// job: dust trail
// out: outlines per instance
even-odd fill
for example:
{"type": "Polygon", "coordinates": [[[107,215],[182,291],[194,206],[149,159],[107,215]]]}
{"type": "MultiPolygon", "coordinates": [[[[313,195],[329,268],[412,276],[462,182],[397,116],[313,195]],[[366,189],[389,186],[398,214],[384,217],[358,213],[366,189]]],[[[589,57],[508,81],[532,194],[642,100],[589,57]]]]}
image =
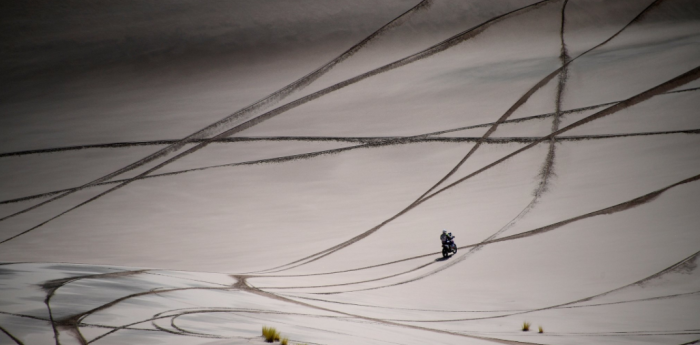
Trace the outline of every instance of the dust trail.
{"type": "Polygon", "coordinates": [[[180,149],[195,139],[200,139],[210,136],[215,132],[235,121],[275,104],[293,93],[302,89],[329,71],[335,66],[350,57],[373,40],[392,28],[399,25],[406,19],[414,13],[429,6],[431,0],[424,0],[397,17],[334,59],[312,72],[258,101],[186,137],[132,164],[92,181],[77,188],[26,209],[0,219],[0,221],[25,213],[95,184],[107,181],[119,175],[135,169],[159,158],[163,157],[180,149]]]}
{"type": "Polygon", "coordinates": [[[7,335],[10,338],[17,344],[20,345],[25,345],[20,340],[11,334],[11,333],[1,326],[0,327],[0,331],[1,331],[7,335]]]}
{"type": "MultiPolygon", "coordinates": [[[[657,94],[664,93],[681,86],[697,78],[698,68],[687,73],[657,87],[609,107],[604,110],[576,122],[571,125],[567,126],[565,130],[558,130],[526,147],[511,154],[437,191],[429,194],[456,172],[459,168],[479,147],[480,143],[476,144],[454,168],[431,188],[403,210],[376,226],[346,241],[335,246],[284,265],[279,266],[260,272],[276,272],[293,268],[313,262],[355,243],[372,234],[384,226],[422,203],[469,178],[478,174],[508,159],[513,156],[534,146],[540,142],[560,134],[570,129],[615,112],[647,99],[657,94]]],[[[513,112],[528,100],[530,96],[547,83],[564,68],[560,67],[542,79],[529,90],[504,114],[494,124],[481,138],[487,138],[495,131],[499,124],[506,120],[513,112]]],[[[644,16],[646,12],[664,0],[655,0],[628,23],[609,38],[585,51],[576,57],[567,61],[566,65],[609,42],[644,16]]]]}
{"type": "MultiPolygon", "coordinates": [[[[203,142],[114,187],[60,213],[37,225],[8,238],[0,242],[1,245],[36,229],[68,213],[121,188],[177,160],[201,149],[217,139],[224,138],[252,127],[287,111],[328,94],[378,74],[387,72],[442,52],[478,35],[494,24],[509,18],[537,8],[548,2],[558,0],[543,0],[533,4],[525,6],[494,18],[456,35],[427,49],[360,75],[349,79],[291,102],[246,121],[213,137],[207,139],[203,142]]],[[[61,195],[0,219],[0,221],[13,217],[62,197],[61,195]]],[[[91,184],[102,182],[93,181],[91,184]]]]}
{"type": "MultiPolygon", "coordinates": [[[[54,147],[50,148],[0,153],[0,158],[39,154],[56,153],[70,151],[75,151],[91,149],[111,149],[150,146],[159,146],[176,144],[180,140],[168,139],[165,140],[159,140],[95,144],[72,146],[54,147]]],[[[396,139],[404,137],[331,137],[305,136],[275,136],[273,137],[234,137],[222,138],[212,141],[212,143],[230,143],[256,141],[320,141],[353,142],[363,143],[376,140],[396,139]]],[[[489,123],[466,126],[433,132],[419,135],[425,137],[432,136],[471,129],[489,127],[496,123],[494,121],[489,123]]],[[[501,124],[519,123],[534,120],[538,120],[554,116],[555,113],[546,113],[514,119],[505,120],[501,124]]],[[[562,115],[581,112],[598,108],[620,102],[621,101],[616,101],[567,110],[563,110],[559,113],[562,115]]],[[[667,92],[664,95],[700,90],[700,87],[667,92]]],[[[193,139],[188,143],[202,143],[207,139],[193,139]]]]}

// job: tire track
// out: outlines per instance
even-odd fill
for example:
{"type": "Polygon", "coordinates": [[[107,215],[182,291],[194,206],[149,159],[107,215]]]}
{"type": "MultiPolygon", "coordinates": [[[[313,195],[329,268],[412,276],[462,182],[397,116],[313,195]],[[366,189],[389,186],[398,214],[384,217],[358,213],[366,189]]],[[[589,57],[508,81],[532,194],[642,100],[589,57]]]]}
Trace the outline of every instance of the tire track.
{"type": "MultiPolygon", "coordinates": [[[[160,140],[107,143],[57,147],[51,148],[0,153],[0,158],[9,157],[15,157],[28,155],[45,154],[94,149],[110,149],[127,148],[149,146],[156,146],[171,145],[180,141],[173,139],[160,140]]],[[[314,142],[319,141],[325,141],[359,143],[365,143],[384,140],[405,138],[409,137],[331,137],[309,136],[276,136],[274,137],[230,137],[213,140],[212,143],[230,143],[264,141],[310,141],[314,142]]],[[[495,122],[467,126],[427,133],[415,136],[418,139],[422,137],[427,137],[472,129],[489,127],[495,124],[495,122]]],[[[556,114],[553,112],[506,120],[500,124],[510,124],[543,119],[552,117],[556,114]]],[[[560,111],[561,115],[577,113],[618,103],[621,101],[615,101],[600,104],[560,111]]],[[[700,90],[700,87],[667,92],[662,95],[688,92],[700,90]]],[[[207,139],[193,139],[188,143],[192,144],[203,143],[207,139]]],[[[493,138],[487,138],[486,140],[493,140],[493,138]]]]}
{"type": "Polygon", "coordinates": [[[186,280],[215,285],[224,286],[230,286],[230,285],[212,282],[201,280],[189,278],[173,276],[168,275],[160,273],[155,273],[152,271],[148,271],[150,272],[144,272],[144,274],[154,275],[166,277],[176,279],[186,280]]]}
{"type": "MultiPolygon", "coordinates": [[[[114,333],[120,330],[129,329],[131,329],[128,327],[134,326],[138,324],[154,320],[154,318],[144,320],[117,327],[106,333],[96,337],[89,341],[88,340],[88,344],[90,344],[105,337],[114,333]]],[[[161,319],[164,318],[168,318],[166,317],[161,317],[161,319]]],[[[157,330],[155,331],[159,331],[161,330],[157,330]]]]}
{"type": "Polygon", "coordinates": [[[408,17],[420,10],[428,7],[432,0],[424,0],[400,15],[334,59],[312,72],[258,101],[176,142],[132,164],[85,184],[73,191],[68,192],[8,216],[2,217],[0,221],[25,213],[95,184],[107,181],[115,177],[179,150],[194,139],[200,139],[210,136],[215,132],[235,121],[275,104],[295,92],[303,89],[329,71],[335,66],[353,55],[373,40],[392,28],[399,25],[408,17]]]}
{"type": "Polygon", "coordinates": [[[36,316],[21,314],[14,313],[2,311],[0,311],[0,315],[1,314],[18,317],[32,319],[40,321],[50,322],[50,319],[38,317],[36,316]]]}
{"type": "MultiPolygon", "coordinates": [[[[480,146],[483,141],[476,144],[450,172],[426,192],[403,210],[376,226],[346,241],[335,246],[287,264],[269,269],[261,272],[276,272],[293,268],[313,262],[355,243],[372,234],[384,226],[422,203],[469,178],[500,163],[517,154],[536,145],[538,141],[475,172],[431,194],[430,193],[455,173],[480,146]]],[[[664,93],[681,86],[698,77],[696,68],[685,74],[643,93],[611,106],[602,111],[578,121],[566,127],[566,130],[559,130],[542,139],[541,141],[547,140],[570,129],[623,109],[647,99],[659,93],[664,93]],[[688,79],[687,73],[693,78],[688,79]],[[607,113],[610,109],[614,111],[607,113]]],[[[580,54],[576,57],[567,61],[566,65],[550,73],[533,86],[498,119],[481,138],[487,138],[496,130],[498,126],[523,104],[538,90],[559,74],[564,67],[590,52],[608,43],[629,27],[641,19],[647,12],[664,0],[655,0],[628,23],[606,40],[580,54]]]]}
{"type": "Polygon", "coordinates": [[[0,331],[1,331],[14,341],[16,344],[20,345],[24,345],[24,343],[17,338],[4,328],[1,325],[0,327],[0,331]]]}
{"type": "Polygon", "coordinates": [[[353,303],[342,302],[326,300],[316,298],[297,296],[281,294],[277,294],[289,298],[295,298],[315,301],[338,304],[355,306],[376,308],[383,309],[397,310],[416,311],[436,312],[453,313],[475,313],[498,312],[511,312],[524,311],[522,310],[466,310],[462,311],[450,310],[423,309],[392,307],[370,305],[353,303]]]}
{"type": "Polygon", "coordinates": [[[668,299],[693,295],[700,294],[700,291],[695,291],[693,292],[683,293],[646,298],[613,302],[604,303],[592,304],[577,306],[566,306],[557,309],[569,309],[582,308],[621,304],[640,302],[659,300],[668,299]]]}
{"type": "MultiPolygon", "coordinates": [[[[117,190],[175,161],[203,148],[215,140],[233,135],[313,100],[378,74],[387,72],[431,56],[455,46],[478,35],[492,25],[508,18],[540,7],[545,3],[559,0],[542,0],[536,3],[528,5],[496,17],[452,37],[440,43],[420,52],[352,78],[291,102],[246,121],[211,138],[177,155],[118,185],[60,213],[42,222],[37,225],[1,241],[0,245],[34,230],[101,197],[117,190]]],[[[60,195],[26,209],[0,219],[1,221],[29,211],[61,197],[60,195]]]]}
{"type": "MultiPolygon", "coordinates": [[[[187,173],[227,167],[263,164],[280,163],[301,159],[308,159],[320,156],[335,154],[356,149],[373,148],[384,146],[418,143],[447,142],[455,143],[466,142],[475,142],[481,139],[477,137],[438,137],[434,138],[426,137],[419,138],[403,137],[387,137],[383,139],[379,136],[375,142],[373,137],[370,144],[358,145],[344,148],[318,151],[295,155],[283,156],[251,161],[232,163],[181,170],[167,173],[149,175],[141,178],[139,180],[171,176],[187,173]]],[[[677,134],[700,134],[700,129],[690,129],[686,130],[651,132],[571,136],[557,136],[553,140],[560,142],[592,140],[644,136],[668,135],[677,134]]],[[[489,138],[484,141],[485,144],[510,144],[514,143],[525,144],[539,140],[540,137],[499,137],[497,138],[489,138]]],[[[75,187],[0,201],[0,205],[32,200],[62,193],[74,189],[75,187]]],[[[127,179],[121,179],[99,183],[90,187],[95,187],[121,183],[127,179]]]]}

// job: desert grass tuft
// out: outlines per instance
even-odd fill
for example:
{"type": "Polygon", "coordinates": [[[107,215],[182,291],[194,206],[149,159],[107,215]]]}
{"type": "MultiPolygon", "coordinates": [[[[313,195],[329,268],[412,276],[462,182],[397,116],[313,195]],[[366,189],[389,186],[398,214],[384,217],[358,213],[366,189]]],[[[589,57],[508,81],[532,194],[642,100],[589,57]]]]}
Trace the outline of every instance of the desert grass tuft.
{"type": "Polygon", "coordinates": [[[281,345],[288,345],[288,343],[289,339],[286,337],[280,339],[282,340],[280,341],[281,345]]]}
{"type": "Polygon", "coordinates": [[[530,326],[531,324],[529,322],[525,321],[524,323],[523,321],[522,331],[529,331],[530,326]]]}
{"type": "Polygon", "coordinates": [[[266,342],[271,343],[274,341],[279,340],[280,333],[273,327],[271,327],[263,326],[262,330],[262,334],[266,342]]]}
{"type": "Polygon", "coordinates": [[[539,331],[538,333],[544,333],[543,328],[544,327],[540,326],[538,327],[539,331]]]}

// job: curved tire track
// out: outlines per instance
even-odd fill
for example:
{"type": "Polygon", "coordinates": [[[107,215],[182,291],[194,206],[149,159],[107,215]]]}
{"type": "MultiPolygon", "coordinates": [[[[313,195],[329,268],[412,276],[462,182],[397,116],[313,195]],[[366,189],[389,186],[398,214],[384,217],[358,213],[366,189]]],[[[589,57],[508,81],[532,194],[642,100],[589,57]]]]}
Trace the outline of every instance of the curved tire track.
{"type": "Polygon", "coordinates": [[[17,344],[20,345],[24,345],[24,343],[17,338],[4,328],[1,325],[0,327],[0,331],[7,335],[10,338],[17,344]]]}

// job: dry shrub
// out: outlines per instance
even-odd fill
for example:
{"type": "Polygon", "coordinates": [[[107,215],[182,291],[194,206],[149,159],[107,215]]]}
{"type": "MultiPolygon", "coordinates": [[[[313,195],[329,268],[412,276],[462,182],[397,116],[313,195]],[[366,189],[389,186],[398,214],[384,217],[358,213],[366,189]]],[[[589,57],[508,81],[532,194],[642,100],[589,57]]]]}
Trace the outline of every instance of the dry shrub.
{"type": "Polygon", "coordinates": [[[280,333],[273,327],[271,327],[263,326],[262,330],[262,334],[266,342],[272,343],[274,341],[279,340],[280,333]]]}

